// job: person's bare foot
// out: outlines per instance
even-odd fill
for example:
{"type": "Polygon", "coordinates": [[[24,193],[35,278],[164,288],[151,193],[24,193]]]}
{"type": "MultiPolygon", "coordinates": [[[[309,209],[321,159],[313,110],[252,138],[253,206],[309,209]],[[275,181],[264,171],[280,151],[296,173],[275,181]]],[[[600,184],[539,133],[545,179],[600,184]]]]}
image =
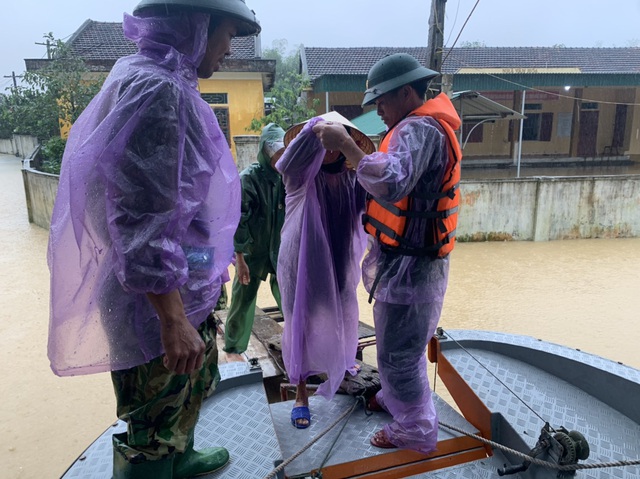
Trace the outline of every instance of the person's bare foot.
{"type": "Polygon", "coordinates": [[[299,429],[304,429],[310,426],[310,413],[308,408],[308,404],[304,404],[301,402],[295,402],[292,411],[291,419],[294,426],[299,429]]]}
{"type": "Polygon", "coordinates": [[[371,437],[370,442],[373,446],[380,448],[389,449],[395,448],[399,447],[389,441],[384,430],[379,430],[371,437]]]}
{"type": "Polygon", "coordinates": [[[307,428],[310,424],[310,414],[308,410],[309,401],[308,398],[308,393],[306,387],[306,381],[302,381],[297,385],[296,392],[296,396],[294,406],[292,411],[300,411],[292,414],[292,421],[295,427],[300,429],[307,428]],[[306,408],[306,411],[295,409],[300,407],[306,408]]]}

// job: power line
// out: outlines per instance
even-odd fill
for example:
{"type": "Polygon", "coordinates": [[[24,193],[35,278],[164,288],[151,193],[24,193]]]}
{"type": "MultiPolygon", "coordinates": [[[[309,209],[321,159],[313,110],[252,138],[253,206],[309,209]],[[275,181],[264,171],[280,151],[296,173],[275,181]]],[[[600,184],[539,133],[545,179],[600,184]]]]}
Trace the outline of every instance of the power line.
{"type": "Polygon", "coordinates": [[[4,78],[11,79],[12,79],[12,81],[15,89],[16,87],[17,89],[17,78],[21,78],[24,76],[20,75],[16,75],[14,71],[12,71],[12,74],[8,76],[6,75],[5,74],[4,78]]]}
{"type": "Polygon", "coordinates": [[[12,81],[10,80],[3,80],[3,83],[1,87],[0,85],[0,91],[4,91],[8,89],[12,83],[12,81]]]}
{"type": "Polygon", "coordinates": [[[462,0],[458,0],[456,11],[452,26],[451,27],[451,32],[445,43],[448,44],[456,24],[457,24],[458,17],[460,6],[462,0]]]}
{"type": "MultiPolygon", "coordinates": [[[[480,73],[480,74],[489,76],[503,82],[518,86],[524,90],[530,91],[534,91],[565,99],[575,100],[577,97],[560,94],[562,93],[544,90],[526,85],[489,73],[480,73]]],[[[640,103],[613,102],[604,100],[597,100],[585,98],[579,98],[583,102],[588,102],[601,104],[635,106],[640,106],[640,103]]],[[[478,68],[468,64],[463,61],[455,57],[455,54],[452,58],[464,67],[478,68]]],[[[451,49],[449,51],[450,54],[451,49]]]]}
{"type": "Polygon", "coordinates": [[[446,60],[449,56],[453,49],[455,45],[459,39],[467,24],[474,12],[476,8],[480,2],[480,0],[477,0],[460,30],[454,42],[450,48],[442,62],[443,66],[446,60]]]}
{"type": "MultiPolygon", "coordinates": [[[[564,95],[560,93],[547,91],[508,80],[497,75],[488,73],[481,73],[483,74],[504,82],[515,85],[523,89],[543,93],[561,98],[566,98],[572,100],[576,99],[574,96],[564,95]]],[[[442,61],[443,66],[446,61],[449,57],[472,15],[481,0],[477,0],[460,30],[454,42],[449,48],[445,57],[442,61]]],[[[640,106],[640,103],[613,102],[602,100],[594,100],[586,98],[580,98],[581,101],[601,104],[635,106],[640,106]]],[[[472,67],[454,56],[453,59],[454,59],[463,66],[468,67],[472,67]]]]}

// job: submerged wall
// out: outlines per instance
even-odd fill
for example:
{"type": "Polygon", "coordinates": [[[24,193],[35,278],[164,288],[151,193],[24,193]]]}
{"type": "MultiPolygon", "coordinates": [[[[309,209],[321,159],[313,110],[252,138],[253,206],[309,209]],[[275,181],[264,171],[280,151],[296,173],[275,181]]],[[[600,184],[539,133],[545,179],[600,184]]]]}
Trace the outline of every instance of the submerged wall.
{"type": "Polygon", "coordinates": [[[58,187],[59,177],[56,175],[40,172],[29,167],[29,161],[25,161],[22,171],[29,222],[33,223],[45,229],[49,229],[51,221],[51,216],[54,202],[58,187]]]}
{"type": "Polygon", "coordinates": [[[24,159],[32,155],[38,146],[38,141],[36,137],[24,135],[13,135],[11,139],[0,139],[0,153],[15,155],[24,159]]]}
{"type": "Polygon", "coordinates": [[[609,238],[640,237],[640,175],[621,176],[573,177],[544,177],[502,180],[463,181],[461,187],[462,198],[459,216],[458,237],[460,241],[506,240],[520,240],[541,241],[586,238],[609,238]]]}
{"type": "MultiPolygon", "coordinates": [[[[459,241],[541,241],[586,238],[609,238],[640,237],[640,175],[621,176],[573,177],[548,177],[463,181],[461,187],[462,195],[457,233],[459,241]]],[[[48,230],[59,177],[31,169],[26,161],[23,174],[29,221],[48,230]]]]}

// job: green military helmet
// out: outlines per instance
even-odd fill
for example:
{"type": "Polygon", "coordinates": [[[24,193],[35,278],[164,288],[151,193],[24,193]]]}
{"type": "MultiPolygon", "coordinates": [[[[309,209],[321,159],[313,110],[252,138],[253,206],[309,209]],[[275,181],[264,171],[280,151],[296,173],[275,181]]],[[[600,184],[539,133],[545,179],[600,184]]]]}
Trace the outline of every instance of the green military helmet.
{"type": "Polygon", "coordinates": [[[428,79],[436,77],[440,74],[421,65],[417,59],[410,55],[405,53],[396,53],[384,57],[373,65],[368,74],[367,83],[362,106],[368,105],[374,102],[378,97],[395,89],[422,79],[428,79]]]}
{"type": "Polygon", "coordinates": [[[163,8],[167,11],[186,10],[201,12],[228,17],[238,20],[238,31],[237,36],[247,36],[259,34],[261,29],[254,12],[246,5],[245,0],[142,0],[134,9],[133,14],[137,15],[145,9],[154,8],[154,9],[163,8]]]}

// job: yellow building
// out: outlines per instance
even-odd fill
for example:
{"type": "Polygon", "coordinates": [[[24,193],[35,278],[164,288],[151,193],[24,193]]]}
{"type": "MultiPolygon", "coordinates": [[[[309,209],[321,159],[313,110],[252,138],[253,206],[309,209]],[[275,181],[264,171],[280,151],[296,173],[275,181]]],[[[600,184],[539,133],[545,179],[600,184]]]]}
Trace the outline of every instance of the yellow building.
{"type": "MultiPolygon", "coordinates": [[[[276,67],[275,60],[261,59],[260,36],[255,37],[240,37],[232,39],[232,54],[223,64],[221,70],[208,79],[201,79],[199,84],[201,95],[212,107],[230,146],[231,151],[235,158],[236,150],[233,137],[239,135],[247,135],[252,119],[264,117],[264,92],[269,90],[273,85],[276,67]]],[[[69,38],[67,43],[78,56],[84,59],[92,74],[98,76],[106,76],[118,59],[137,52],[137,46],[124,37],[122,23],[87,21],[69,38]]],[[[39,69],[46,60],[27,60],[25,61],[28,72],[39,69]]],[[[61,124],[63,132],[67,129],[61,124]]]]}

